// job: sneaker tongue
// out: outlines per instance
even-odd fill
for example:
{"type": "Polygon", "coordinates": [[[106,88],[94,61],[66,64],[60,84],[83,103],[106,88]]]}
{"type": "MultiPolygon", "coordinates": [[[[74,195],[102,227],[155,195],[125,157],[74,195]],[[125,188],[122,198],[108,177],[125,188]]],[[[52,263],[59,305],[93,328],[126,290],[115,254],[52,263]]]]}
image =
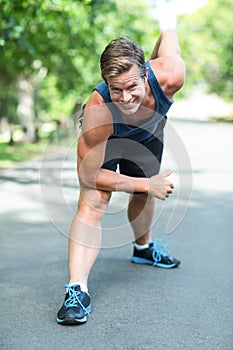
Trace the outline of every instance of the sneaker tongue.
{"type": "Polygon", "coordinates": [[[75,290],[76,291],[81,291],[81,288],[79,284],[72,284],[70,285],[66,285],[66,293],[68,293],[68,289],[71,288],[75,290]]]}
{"type": "Polygon", "coordinates": [[[77,284],[76,284],[72,286],[75,287],[73,288],[77,291],[81,291],[81,286],[77,284]]]}

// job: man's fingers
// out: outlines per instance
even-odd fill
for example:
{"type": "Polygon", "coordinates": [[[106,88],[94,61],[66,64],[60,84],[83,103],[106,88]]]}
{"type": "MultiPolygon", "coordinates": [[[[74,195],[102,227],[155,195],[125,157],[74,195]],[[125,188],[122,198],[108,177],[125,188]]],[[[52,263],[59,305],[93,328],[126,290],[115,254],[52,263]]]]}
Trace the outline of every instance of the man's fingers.
{"type": "MultiPolygon", "coordinates": [[[[171,170],[169,170],[167,171],[162,174],[164,177],[165,178],[171,175],[173,171],[171,170]]],[[[167,186],[168,186],[172,189],[174,189],[174,184],[172,182],[165,180],[167,181],[165,181],[167,186]]]]}
{"type": "Polygon", "coordinates": [[[171,175],[173,171],[172,170],[168,170],[168,171],[163,172],[163,176],[166,177],[170,176],[171,175]]]}
{"type": "MultiPolygon", "coordinates": [[[[168,170],[163,173],[164,178],[165,178],[170,175],[171,175],[173,171],[172,170],[168,170]]],[[[166,182],[167,186],[168,186],[172,189],[175,187],[172,182],[166,180],[166,182]]]]}
{"type": "Polygon", "coordinates": [[[172,193],[172,188],[170,186],[167,190],[167,193],[170,194],[172,193]]]}

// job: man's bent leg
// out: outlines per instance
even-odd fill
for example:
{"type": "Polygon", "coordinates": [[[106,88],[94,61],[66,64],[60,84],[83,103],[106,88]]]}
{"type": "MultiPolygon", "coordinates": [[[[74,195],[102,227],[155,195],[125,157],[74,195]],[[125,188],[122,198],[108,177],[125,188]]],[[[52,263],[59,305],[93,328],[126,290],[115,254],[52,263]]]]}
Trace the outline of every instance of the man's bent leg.
{"type": "Polygon", "coordinates": [[[159,239],[153,242],[152,243],[151,236],[151,227],[153,218],[155,203],[155,199],[145,194],[134,194],[129,205],[128,212],[128,216],[134,231],[135,238],[134,251],[133,253],[132,262],[142,264],[146,264],[167,269],[172,268],[179,266],[180,262],[179,260],[171,256],[167,248],[167,241],[159,239]]]}
{"type": "Polygon", "coordinates": [[[135,240],[137,244],[142,245],[147,244],[151,239],[151,226],[153,218],[155,205],[155,201],[153,197],[152,197],[147,194],[142,193],[138,194],[134,194],[131,196],[128,208],[128,217],[134,232],[135,240]]]}

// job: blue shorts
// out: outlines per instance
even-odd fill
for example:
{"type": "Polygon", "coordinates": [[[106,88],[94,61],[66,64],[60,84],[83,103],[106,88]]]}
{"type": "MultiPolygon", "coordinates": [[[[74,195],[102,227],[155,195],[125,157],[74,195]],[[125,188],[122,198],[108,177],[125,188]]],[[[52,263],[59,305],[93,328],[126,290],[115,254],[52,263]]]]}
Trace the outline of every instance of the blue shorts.
{"type": "Polygon", "coordinates": [[[130,139],[113,137],[109,138],[107,143],[104,163],[102,166],[102,168],[114,171],[119,167],[119,173],[132,177],[144,177],[148,178],[159,173],[162,158],[163,148],[163,142],[164,128],[166,121],[164,118],[159,124],[154,135],[152,135],[147,139],[143,141],[139,142],[130,139]]]}

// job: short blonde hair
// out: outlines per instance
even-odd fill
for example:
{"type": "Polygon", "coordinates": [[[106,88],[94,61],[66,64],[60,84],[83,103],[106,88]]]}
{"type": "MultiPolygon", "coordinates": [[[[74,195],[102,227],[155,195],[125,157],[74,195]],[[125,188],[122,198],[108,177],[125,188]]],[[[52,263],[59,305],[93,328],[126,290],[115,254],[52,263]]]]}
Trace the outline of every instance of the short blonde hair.
{"type": "Polygon", "coordinates": [[[102,77],[106,83],[110,77],[114,77],[119,75],[131,69],[131,67],[135,64],[139,67],[140,75],[143,79],[146,73],[145,58],[144,52],[140,46],[135,42],[126,38],[121,37],[111,41],[106,47],[101,56],[100,60],[100,64],[102,77]]]}

